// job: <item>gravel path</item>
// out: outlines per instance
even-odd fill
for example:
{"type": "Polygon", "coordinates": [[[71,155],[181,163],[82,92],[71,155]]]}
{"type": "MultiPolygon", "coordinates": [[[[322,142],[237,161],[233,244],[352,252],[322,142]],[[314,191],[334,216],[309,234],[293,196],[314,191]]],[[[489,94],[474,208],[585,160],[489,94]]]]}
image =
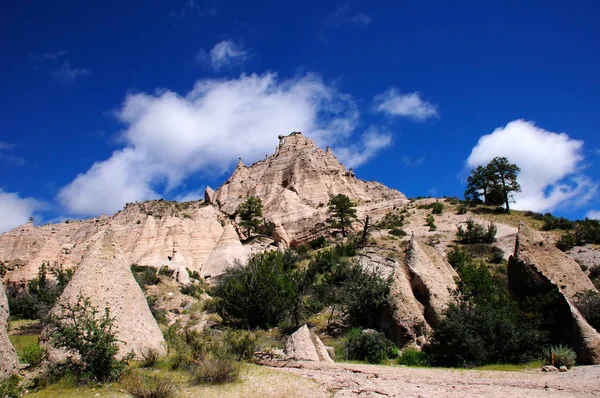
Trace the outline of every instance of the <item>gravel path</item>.
{"type": "Polygon", "coordinates": [[[330,364],[303,362],[289,362],[285,363],[272,363],[271,366],[280,367],[281,371],[309,378],[320,384],[335,397],[432,397],[522,397],[526,398],[543,397],[600,397],[600,366],[582,366],[565,373],[545,373],[538,371],[515,372],[410,368],[395,366],[387,366],[348,364],[330,364]]]}

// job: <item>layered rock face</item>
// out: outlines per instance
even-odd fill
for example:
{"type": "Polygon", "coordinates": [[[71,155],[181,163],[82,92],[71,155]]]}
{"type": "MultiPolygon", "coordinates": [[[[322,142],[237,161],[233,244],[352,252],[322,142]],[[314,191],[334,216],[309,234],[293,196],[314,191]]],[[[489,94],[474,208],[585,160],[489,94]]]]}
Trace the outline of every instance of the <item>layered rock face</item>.
{"type": "MultiPolygon", "coordinates": [[[[144,349],[153,349],[166,355],[166,347],[163,336],[149,308],[144,294],[134,278],[125,256],[116,242],[114,231],[107,230],[91,245],[72,279],[66,287],[52,312],[56,314],[60,312],[59,304],[64,303],[74,304],[79,296],[89,297],[92,305],[102,313],[105,307],[110,309],[110,316],[115,318],[117,337],[120,341],[119,357],[123,357],[132,350],[139,356],[144,349]]],[[[46,339],[52,339],[51,335],[45,332],[46,339]]]]}
{"type": "MultiPolygon", "coordinates": [[[[376,182],[368,182],[357,179],[351,170],[347,170],[328,149],[324,151],[316,146],[312,140],[299,133],[293,133],[288,136],[280,136],[280,142],[274,155],[270,156],[247,167],[240,161],[232,176],[214,194],[214,204],[220,206],[220,210],[230,215],[235,214],[239,205],[249,196],[256,196],[262,200],[265,218],[275,223],[277,234],[282,241],[306,241],[318,235],[324,229],[327,216],[327,204],[330,198],[337,194],[344,194],[356,202],[359,216],[367,214],[376,219],[383,216],[392,209],[407,202],[405,195],[376,182]]],[[[213,196],[212,192],[207,192],[206,198],[213,196]]]]}
{"type": "Polygon", "coordinates": [[[557,291],[559,296],[559,301],[557,305],[557,315],[562,325],[561,330],[556,332],[574,348],[578,356],[578,362],[584,364],[600,364],[600,334],[592,327],[586,321],[576,308],[573,301],[576,294],[591,290],[596,291],[595,287],[583,272],[578,264],[544,239],[540,234],[521,223],[515,246],[515,253],[509,258],[508,269],[508,280],[509,290],[512,296],[517,299],[522,299],[529,296],[557,291]]]}
{"type": "MultiPolygon", "coordinates": [[[[37,227],[30,223],[14,229],[0,236],[0,261],[6,261],[9,265],[8,281],[15,282],[29,280],[37,276],[38,268],[43,261],[60,264],[67,268],[75,266],[80,263],[89,246],[110,228],[117,244],[123,249],[127,262],[158,267],[168,265],[175,269],[180,266],[201,272],[206,262],[214,250],[227,251],[227,244],[232,245],[231,261],[237,259],[237,248],[242,245],[236,234],[229,234],[227,243],[221,240],[226,228],[224,226],[226,217],[211,205],[206,205],[202,202],[189,202],[179,203],[160,200],[128,204],[123,210],[110,217],[106,216],[80,221],[72,221],[37,227]]],[[[242,253],[238,257],[243,260],[242,253]]]]}
{"type": "Polygon", "coordinates": [[[8,303],[2,283],[0,281],[0,381],[1,381],[13,374],[17,373],[18,369],[18,358],[15,350],[8,337],[8,326],[9,312],[8,303]]]}
{"type": "Polygon", "coordinates": [[[452,292],[456,290],[455,278],[457,274],[449,263],[434,249],[426,245],[422,245],[413,234],[409,243],[405,264],[396,263],[393,273],[392,292],[395,306],[394,313],[381,317],[381,326],[392,340],[401,346],[414,341],[419,345],[427,340],[433,326],[439,321],[452,298],[452,292]]]}

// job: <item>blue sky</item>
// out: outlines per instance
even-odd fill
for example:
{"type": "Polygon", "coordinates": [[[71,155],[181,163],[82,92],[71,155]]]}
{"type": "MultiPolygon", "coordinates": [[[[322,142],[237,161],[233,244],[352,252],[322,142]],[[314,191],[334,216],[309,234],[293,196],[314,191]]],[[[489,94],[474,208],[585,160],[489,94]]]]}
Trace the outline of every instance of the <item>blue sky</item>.
{"type": "Polygon", "coordinates": [[[228,177],[239,156],[248,164],[273,152],[279,135],[301,130],[322,146],[329,145],[347,166],[353,166],[359,178],[377,180],[410,196],[463,196],[468,168],[502,155],[521,166],[522,191],[515,206],[577,218],[600,215],[597,188],[600,177],[600,72],[600,4],[596,1],[419,2],[369,1],[296,2],[174,1],[7,1],[0,12],[0,42],[3,56],[0,65],[0,233],[28,220],[33,214],[37,223],[116,212],[127,202],[152,198],[187,199],[200,197],[206,184],[216,188],[228,177]]]}

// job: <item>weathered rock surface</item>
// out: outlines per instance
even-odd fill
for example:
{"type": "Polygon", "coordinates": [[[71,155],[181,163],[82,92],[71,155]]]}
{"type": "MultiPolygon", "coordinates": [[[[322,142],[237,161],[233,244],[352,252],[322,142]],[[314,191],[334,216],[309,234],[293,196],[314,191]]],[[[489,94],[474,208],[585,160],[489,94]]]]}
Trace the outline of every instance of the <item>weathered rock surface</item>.
{"type": "Polygon", "coordinates": [[[456,273],[443,257],[431,247],[421,244],[414,235],[409,242],[405,263],[401,264],[397,262],[393,271],[392,294],[395,307],[393,314],[383,314],[380,321],[380,326],[386,333],[388,337],[400,346],[413,342],[420,345],[426,341],[434,325],[438,322],[443,312],[452,299],[452,293],[456,288],[455,279],[456,273]]]}
{"type": "Polygon", "coordinates": [[[310,331],[306,324],[291,335],[286,342],[285,353],[288,357],[298,360],[320,362],[334,362],[332,358],[330,357],[326,348],[318,337],[314,332],[310,331]]]}
{"type": "MultiPolygon", "coordinates": [[[[107,230],[91,245],[71,280],[61,295],[57,304],[52,311],[58,313],[60,303],[75,303],[80,295],[90,298],[91,304],[102,312],[104,308],[109,308],[111,317],[115,317],[115,325],[117,329],[117,337],[120,341],[119,356],[124,356],[132,350],[138,355],[145,349],[153,349],[163,354],[166,354],[166,346],[161,332],[149,308],[144,294],[132,275],[129,265],[124,254],[116,242],[114,234],[111,230],[107,230]]],[[[45,332],[46,338],[51,340],[52,336],[45,332]]]]}
{"type": "Polygon", "coordinates": [[[8,325],[9,311],[8,304],[3,285],[0,280],[0,381],[3,380],[9,376],[18,372],[18,358],[14,348],[8,337],[8,325]]]}
{"type": "Polygon", "coordinates": [[[249,167],[245,166],[241,159],[232,176],[215,193],[215,202],[220,203],[220,210],[231,215],[235,214],[239,205],[249,196],[256,196],[262,200],[265,218],[280,226],[279,237],[287,235],[290,241],[306,241],[316,236],[324,229],[328,202],[331,197],[337,194],[345,194],[357,203],[359,217],[368,214],[373,218],[381,217],[393,208],[407,202],[406,197],[401,193],[375,182],[368,182],[357,179],[353,173],[345,168],[329,150],[325,151],[315,146],[312,140],[299,133],[293,133],[287,137],[280,136],[280,143],[275,154],[255,163],[249,167]]]}
{"type": "Polygon", "coordinates": [[[511,295],[517,299],[522,299],[528,296],[547,293],[556,290],[559,294],[559,301],[557,305],[557,315],[560,319],[562,325],[561,330],[557,331],[576,351],[579,363],[586,364],[600,364],[600,334],[590,326],[576,308],[572,300],[576,294],[588,290],[597,291],[593,285],[576,262],[568,257],[553,245],[543,239],[540,234],[521,223],[515,246],[515,253],[509,258],[508,269],[508,284],[511,295]]]}

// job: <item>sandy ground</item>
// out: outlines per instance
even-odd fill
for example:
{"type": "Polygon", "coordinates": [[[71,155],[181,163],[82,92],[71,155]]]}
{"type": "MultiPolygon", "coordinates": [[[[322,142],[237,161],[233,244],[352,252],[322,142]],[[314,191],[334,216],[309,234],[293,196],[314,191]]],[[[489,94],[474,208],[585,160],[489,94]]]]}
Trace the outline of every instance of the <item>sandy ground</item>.
{"type": "Polygon", "coordinates": [[[543,397],[600,397],[600,366],[582,366],[565,373],[546,373],[539,371],[509,372],[497,371],[459,370],[416,368],[354,364],[329,364],[302,362],[290,362],[271,365],[282,366],[278,370],[311,379],[319,384],[335,397],[471,397],[522,397],[526,398],[543,397]]]}

